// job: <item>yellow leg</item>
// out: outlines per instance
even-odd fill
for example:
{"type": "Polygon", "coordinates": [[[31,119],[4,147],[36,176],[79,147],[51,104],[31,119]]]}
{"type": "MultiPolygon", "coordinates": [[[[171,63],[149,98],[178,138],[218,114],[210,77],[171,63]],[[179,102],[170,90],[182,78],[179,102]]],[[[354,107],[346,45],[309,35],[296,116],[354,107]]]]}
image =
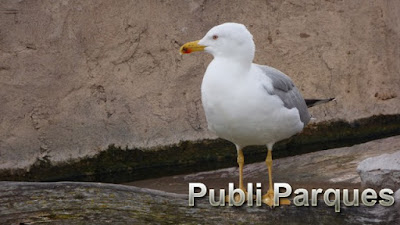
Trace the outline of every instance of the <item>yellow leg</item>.
{"type": "Polygon", "coordinates": [[[244,161],[244,157],[242,149],[239,149],[238,153],[237,162],[239,166],[239,188],[243,190],[244,192],[245,190],[243,183],[243,171],[244,161]]]}
{"type": "MultiPolygon", "coordinates": [[[[239,166],[239,187],[245,194],[245,200],[247,201],[248,199],[247,192],[244,185],[243,180],[243,173],[244,161],[244,157],[242,149],[239,149],[238,152],[237,162],[239,166]]],[[[235,197],[236,202],[237,201],[239,201],[239,197],[237,194],[235,197]]]]}
{"type": "MultiPolygon", "coordinates": [[[[262,196],[262,201],[266,204],[272,207],[273,205],[274,207],[274,195],[272,177],[272,150],[268,148],[268,152],[267,156],[266,161],[265,160],[268,170],[269,184],[269,188],[266,194],[262,196]]],[[[290,205],[290,201],[287,199],[280,199],[280,200],[279,204],[286,205],[290,205]]]]}
{"type": "MultiPolygon", "coordinates": [[[[246,201],[248,200],[247,197],[247,192],[244,186],[243,181],[243,173],[244,161],[244,157],[242,149],[238,149],[237,156],[237,162],[239,166],[239,187],[245,194],[246,201]]],[[[235,201],[239,201],[239,195],[236,195],[235,197],[235,201]]],[[[226,201],[229,201],[229,196],[226,196],[226,201]]]]}

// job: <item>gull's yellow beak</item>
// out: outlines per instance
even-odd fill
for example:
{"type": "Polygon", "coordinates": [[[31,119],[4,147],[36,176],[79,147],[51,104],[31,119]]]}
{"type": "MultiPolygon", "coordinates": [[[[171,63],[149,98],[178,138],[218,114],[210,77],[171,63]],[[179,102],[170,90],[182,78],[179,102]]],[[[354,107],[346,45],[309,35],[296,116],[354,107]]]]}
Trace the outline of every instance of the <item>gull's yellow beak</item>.
{"type": "Polygon", "coordinates": [[[189,42],[181,46],[180,50],[180,54],[188,54],[197,51],[204,51],[205,47],[206,46],[198,45],[199,40],[196,41],[190,42],[189,42]]]}

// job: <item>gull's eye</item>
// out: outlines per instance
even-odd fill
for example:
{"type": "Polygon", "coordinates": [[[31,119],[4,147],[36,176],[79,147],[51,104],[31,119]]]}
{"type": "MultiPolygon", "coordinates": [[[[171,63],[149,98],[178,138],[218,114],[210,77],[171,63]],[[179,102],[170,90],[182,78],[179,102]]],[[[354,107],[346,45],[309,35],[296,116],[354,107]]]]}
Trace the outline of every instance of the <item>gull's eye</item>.
{"type": "Polygon", "coordinates": [[[218,35],[213,35],[212,38],[213,40],[217,40],[218,39],[218,35]]]}

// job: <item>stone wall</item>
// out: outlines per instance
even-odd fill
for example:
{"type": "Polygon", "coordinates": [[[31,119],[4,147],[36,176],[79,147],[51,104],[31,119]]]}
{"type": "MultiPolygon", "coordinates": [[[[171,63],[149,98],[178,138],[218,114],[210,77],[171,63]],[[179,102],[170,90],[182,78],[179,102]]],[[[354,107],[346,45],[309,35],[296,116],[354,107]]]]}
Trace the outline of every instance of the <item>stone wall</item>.
{"type": "Polygon", "coordinates": [[[124,0],[116,1],[98,0],[86,1],[58,0],[28,1],[2,0],[0,4],[0,169],[27,168],[39,158],[57,162],[93,155],[113,144],[132,147],[148,147],[176,143],[182,140],[193,140],[216,137],[208,132],[200,98],[200,84],[206,67],[212,57],[205,54],[193,54],[183,57],[178,54],[179,46],[185,42],[200,39],[212,26],[225,22],[233,21],[245,24],[253,34],[256,45],[256,62],[276,67],[291,76],[305,97],[336,97],[338,102],[314,108],[311,111],[317,122],[341,119],[349,121],[380,114],[398,114],[400,110],[400,4],[395,0],[311,1],[307,0],[228,1],[180,1],[132,1],[124,0]]]}

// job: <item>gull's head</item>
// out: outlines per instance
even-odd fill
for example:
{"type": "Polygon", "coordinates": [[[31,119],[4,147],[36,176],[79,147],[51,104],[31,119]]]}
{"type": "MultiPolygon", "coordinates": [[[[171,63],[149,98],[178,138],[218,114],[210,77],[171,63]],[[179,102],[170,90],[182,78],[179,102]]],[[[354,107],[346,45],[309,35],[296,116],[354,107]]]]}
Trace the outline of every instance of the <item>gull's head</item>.
{"type": "Polygon", "coordinates": [[[209,30],[205,36],[201,40],[187,43],[183,45],[180,49],[180,54],[186,54],[197,51],[205,51],[211,54],[216,58],[219,57],[239,60],[243,60],[252,62],[254,57],[255,47],[252,35],[243,24],[233,23],[225,23],[220,25],[216,26],[209,30]]]}

